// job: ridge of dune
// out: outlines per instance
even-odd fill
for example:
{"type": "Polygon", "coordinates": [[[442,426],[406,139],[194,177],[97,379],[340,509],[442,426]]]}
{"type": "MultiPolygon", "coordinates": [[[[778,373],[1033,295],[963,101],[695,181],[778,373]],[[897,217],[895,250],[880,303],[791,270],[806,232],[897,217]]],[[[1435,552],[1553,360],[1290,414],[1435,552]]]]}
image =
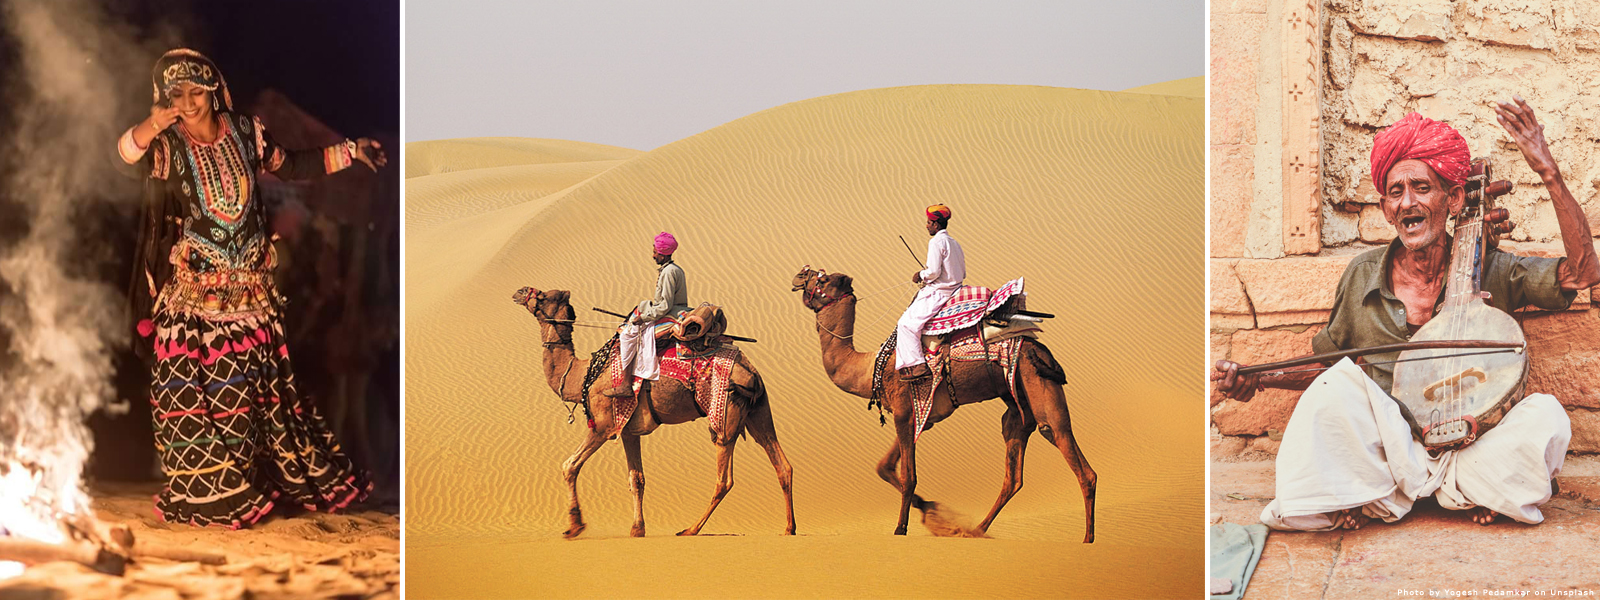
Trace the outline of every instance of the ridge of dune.
{"type": "Polygon", "coordinates": [[[1130,88],[1122,91],[1129,93],[1138,93],[1183,96],[1203,99],[1205,95],[1205,77],[1201,76],[1174,80],[1130,88]]]}
{"type": "MultiPolygon", "coordinates": [[[[1100,479],[1096,545],[1203,549],[1203,404],[1198,403],[1204,366],[1204,102],[1198,97],[1027,86],[938,85],[877,89],[815,98],[768,109],[612,164],[554,193],[531,192],[497,204],[486,198],[528,182],[552,181],[546,172],[503,170],[481,180],[455,173],[406,193],[430,210],[407,236],[407,539],[419,542],[494,536],[553,541],[566,524],[566,489],[557,468],[582,438],[582,409],[573,426],[543,377],[537,323],[508,299],[519,286],[570,290],[581,319],[604,322],[589,306],[624,312],[654,288],[649,238],[671,230],[682,243],[675,258],[688,274],[690,301],[720,303],[729,316],[729,332],[762,340],[742,346],[767,381],[778,435],[795,468],[795,511],[802,534],[888,534],[898,496],[871,471],[894,437],[858,399],[834,388],[822,371],[814,317],[789,290],[790,277],[804,264],[853,275],[859,298],[856,349],[874,352],[913,293],[908,275],[917,268],[896,235],[923,253],[922,206],[939,201],[954,208],[951,231],[967,251],[968,283],[992,287],[1026,276],[1030,307],[1057,314],[1040,337],[1066,369],[1073,431],[1100,479]]],[[[981,519],[999,488],[1005,451],[998,429],[1001,401],[966,406],[924,434],[918,448],[920,494],[981,519]]],[[[716,471],[702,421],[662,428],[645,439],[647,521],[655,535],[681,528],[704,512],[716,471]]],[[[1027,484],[990,528],[995,537],[1077,544],[1084,523],[1077,482],[1056,449],[1034,436],[1026,470],[1027,484]]],[[[764,452],[747,442],[735,453],[735,485],[705,530],[767,535],[781,529],[780,497],[764,452]]],[[[625,536],[633,508],[619,444],[611,443],[588,462],[579,487],[592,537],[625,536]]],[[[584,359],[611,334],[604,329],[577,329],[573,341],[584,359]]],[[[1197,551],[1182,570],[1198,582],[1204,559],[1197,551]]],[[[462,164],[442,153],[429,164],[462,164]]]]}
{"type": "Polygon", "coordinates": [[[608,145],[559,139],[505,137],[481,137],[406,142],[405,147],[405,178],[409,179],[433,174],[516,165],[622,160],[639,155],[642,151],[608,145]]]}
{"type": "Polygon", "coordinates": [[[406,206],[405,217],[408,235],[425,231],[443,223],[495,211],[512,205],[541,199],[583,182],[623,162],[623,160],[597,160],[589,161],[542,163],[490,167],[420,176],[406,181],[406,206]]]}

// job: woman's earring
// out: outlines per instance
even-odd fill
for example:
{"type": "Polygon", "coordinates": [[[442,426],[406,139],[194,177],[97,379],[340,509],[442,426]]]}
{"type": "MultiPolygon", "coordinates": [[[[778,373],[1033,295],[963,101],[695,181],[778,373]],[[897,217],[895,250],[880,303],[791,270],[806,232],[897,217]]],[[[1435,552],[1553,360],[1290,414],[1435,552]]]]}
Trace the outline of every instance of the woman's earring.
{"type": "Polygon", "coordinates": [[[220,104],[216,96],[213,94],[213,111],[220,111],[220,104]]]}

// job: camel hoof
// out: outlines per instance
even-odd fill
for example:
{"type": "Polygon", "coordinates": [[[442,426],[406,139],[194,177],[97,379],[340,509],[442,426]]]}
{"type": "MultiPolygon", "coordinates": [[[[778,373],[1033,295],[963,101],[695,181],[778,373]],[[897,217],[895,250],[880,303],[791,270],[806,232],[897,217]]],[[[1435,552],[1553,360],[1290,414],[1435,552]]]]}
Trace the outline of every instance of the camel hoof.
{"type": "Polygon", "coordinates": [[[693,536],[697,535],[697,531],[693,531],[686,529],[681,531],[676,534],[678,536],[693,536]]]}
{"type": "Polygon", "coordinates": [[[1089,544],[1094,543],[1094,537],[1093,533],[1087,533],[1082,543],[1089,544]]]}
{"type": "Polygon", "coordinates": [[[631,537],[645,537],[645,530],[644,526],[640,525],[636,525],[631,528],[630,533],[631,537]]]}
{"type": "Polygon", "coordinates": [[[796,530],[795,527],[790,527],[785,530],[784,535],[792,536],[796,534],[796,530]]]}
{"type": "Polygon", "coordinates": [[[903,536],[907,534],[907,526],[902,525],[897,527],[893,535],[903,536]]]}
{"type": "Polygon", "coordinates": [[[580,523],[572,525],[563,535],[565,539],[571,540],[579,536],[586,528],[586,524],[580,523]]]}

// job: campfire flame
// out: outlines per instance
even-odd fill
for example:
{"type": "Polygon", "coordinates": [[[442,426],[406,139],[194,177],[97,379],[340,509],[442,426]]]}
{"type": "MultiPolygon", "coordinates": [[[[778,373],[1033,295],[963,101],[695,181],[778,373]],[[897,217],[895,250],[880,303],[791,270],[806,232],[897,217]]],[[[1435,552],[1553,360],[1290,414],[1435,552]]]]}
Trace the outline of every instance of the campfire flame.
{"type": "MultiPolygon", "coordinates": [[[[0,209],[9,223],[25,223],[23,231],[0,231],[0,535],[58,544],[100,537],[82,478],[94,439],[84,421],[95,411],[114,407],[114,350],[132,340],[122,292],[96,271],[128,249],[108,247],[96,227],[116,214],[127,227],[134,227],[134,186],[117,174],[109,160],[117,136],[150,108],[123,105],[129,90],[148,90],[150,60],[172,44],[176,30],[140,32],[112,20],[98,4],[81,0],[0,0],[5,35],[14,42],[19,54],[0,91],[0,105],[11,113],[0,159],[0,209]]],[[[0,561],[0,581],[21,573],[22,564],[0,561]]]]}
{"type": "MultiPolygon", "coordinates": [[[[32,471],[13,461],[0,468],[0,534],[23,537],[47,543],[59,544],[67,541],[68,533],[61,523],[48,507],[55,504],[52,491],[42,487],[43,473],[32,471]]],[[[88,506],[85,498],[71,498],[82,493],[74,488],[59,504],[71,515],[79,508],[88,506]]],[[[24,564],[8,561],[0,561],[0,580],[20,575],[26,569],[24,564]]]]}

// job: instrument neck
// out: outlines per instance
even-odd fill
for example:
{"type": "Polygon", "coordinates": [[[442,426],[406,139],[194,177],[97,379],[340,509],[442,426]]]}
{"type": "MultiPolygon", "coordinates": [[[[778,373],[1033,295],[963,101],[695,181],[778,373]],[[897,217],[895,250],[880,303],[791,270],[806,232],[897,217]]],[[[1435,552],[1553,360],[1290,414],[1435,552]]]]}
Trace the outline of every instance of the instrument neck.
{"type": "Polygon", "coordinates": [[[1482,272],[1486,249],[1484,233],[1484,225],[1481,219],[1462,217],[1456,228],[1450,266],[1447,277],[1444,300],[1442,308],[1447,308],[1463,305],[1475,300],[1481,300],[1482,280],[1482,272]]]}

